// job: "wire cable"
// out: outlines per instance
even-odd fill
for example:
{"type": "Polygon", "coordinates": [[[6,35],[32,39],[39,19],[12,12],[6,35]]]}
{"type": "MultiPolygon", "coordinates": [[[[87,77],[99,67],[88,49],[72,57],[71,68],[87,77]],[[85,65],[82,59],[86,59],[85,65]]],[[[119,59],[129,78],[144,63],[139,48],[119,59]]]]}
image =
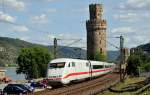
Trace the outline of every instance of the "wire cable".
{"type": "Polygon", "coordinates": [[[80,39],[77,40],[67,45],[63,46],[63,47],[58,49],[57,51],[59,51],[65,48],[66,47],[68,47],[82,40],[80,39]]]}

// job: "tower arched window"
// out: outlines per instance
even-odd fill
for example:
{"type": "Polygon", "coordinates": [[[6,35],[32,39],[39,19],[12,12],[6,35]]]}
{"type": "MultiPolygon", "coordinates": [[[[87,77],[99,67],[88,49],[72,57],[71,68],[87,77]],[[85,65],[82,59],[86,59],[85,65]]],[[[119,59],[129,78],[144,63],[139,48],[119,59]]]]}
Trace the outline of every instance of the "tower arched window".
{"type": "Polygon", "coordinates": [[[101,54],[103,51],[103,49],[101,47],[100,50],[101,54]]]}

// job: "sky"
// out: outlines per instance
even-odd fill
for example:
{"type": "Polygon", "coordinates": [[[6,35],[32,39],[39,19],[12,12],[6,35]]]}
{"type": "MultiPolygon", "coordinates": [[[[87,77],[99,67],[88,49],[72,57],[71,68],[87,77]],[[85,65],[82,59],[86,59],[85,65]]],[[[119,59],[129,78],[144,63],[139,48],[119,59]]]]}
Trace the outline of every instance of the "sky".
{"type": "Polygon", "coordinates": [[[119,39],[114,37],[118,37],[123,34],[125,41],[124,46],[130,48],[143,44],[150,42],[150,37],[149,39],[150,33],[150,0],[0,0],[0,36],[4,37],[8,37],[15,38],[23,40],[30,42],[35,43],[46,45],[52,45],[54,37],[62,39],[58,41],[58,45],[67,45],[78,39],[82,39],[81,41],[72,45],[78,47],[86,48],[86,22],[89,18],[89,9],[88,11],[89,4],[96,3],[102,3],[104,8],[103,18],[107,20],[107,41],[110,43],[107,43],[107,50],[117,50],[115,46],[119,47],[119,39]]]}

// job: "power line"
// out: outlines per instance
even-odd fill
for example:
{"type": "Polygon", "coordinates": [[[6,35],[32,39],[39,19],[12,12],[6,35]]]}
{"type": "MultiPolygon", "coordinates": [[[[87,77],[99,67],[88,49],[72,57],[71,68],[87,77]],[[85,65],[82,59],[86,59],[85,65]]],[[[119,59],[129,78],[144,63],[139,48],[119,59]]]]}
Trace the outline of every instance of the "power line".
{"type": "Polygon", "coordinates": [[[67,45],[66,45],[59,49],[60,50],[66,48],[64,47],[68,47],[82,40],[80,39],[79,39],[75,41],[71,43],[70,43],[67,45]]]}
{"type": "Polygon", "coordinates": [[[76,43],[82,39],[75,40],[74,42],[73,42],[67,45],[62,47],[62,48],[57,49],[58,46],[57,41],[58,40],[62,40],[58,38],[59,39],[55,38],[54,39],[54,58],[57,58],[57,52],[59,52],[59,50],[64,49],[66,47],[72,46],[71,45],[76,43]]]}
{"type": "Polygon", "coordinates": [[[108,44],[118,49],[121,49],[119,47],[115,45],[108,41],[107,42],[108,44]]]}

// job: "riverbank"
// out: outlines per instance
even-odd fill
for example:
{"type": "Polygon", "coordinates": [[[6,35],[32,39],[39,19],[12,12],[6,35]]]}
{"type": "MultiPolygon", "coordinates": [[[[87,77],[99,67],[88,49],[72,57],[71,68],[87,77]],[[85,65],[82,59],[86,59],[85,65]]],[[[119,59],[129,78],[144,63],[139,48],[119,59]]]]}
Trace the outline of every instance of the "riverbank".
{"type": "Polygon", "coordinates": [[[25,80],[25,75],[23,74],[17,74],[16,71],[17,67],[0,67],[0,69],[2,69],[6,70],[6,76],[10,77],[13,81],[24,80],[25,80]]]}

